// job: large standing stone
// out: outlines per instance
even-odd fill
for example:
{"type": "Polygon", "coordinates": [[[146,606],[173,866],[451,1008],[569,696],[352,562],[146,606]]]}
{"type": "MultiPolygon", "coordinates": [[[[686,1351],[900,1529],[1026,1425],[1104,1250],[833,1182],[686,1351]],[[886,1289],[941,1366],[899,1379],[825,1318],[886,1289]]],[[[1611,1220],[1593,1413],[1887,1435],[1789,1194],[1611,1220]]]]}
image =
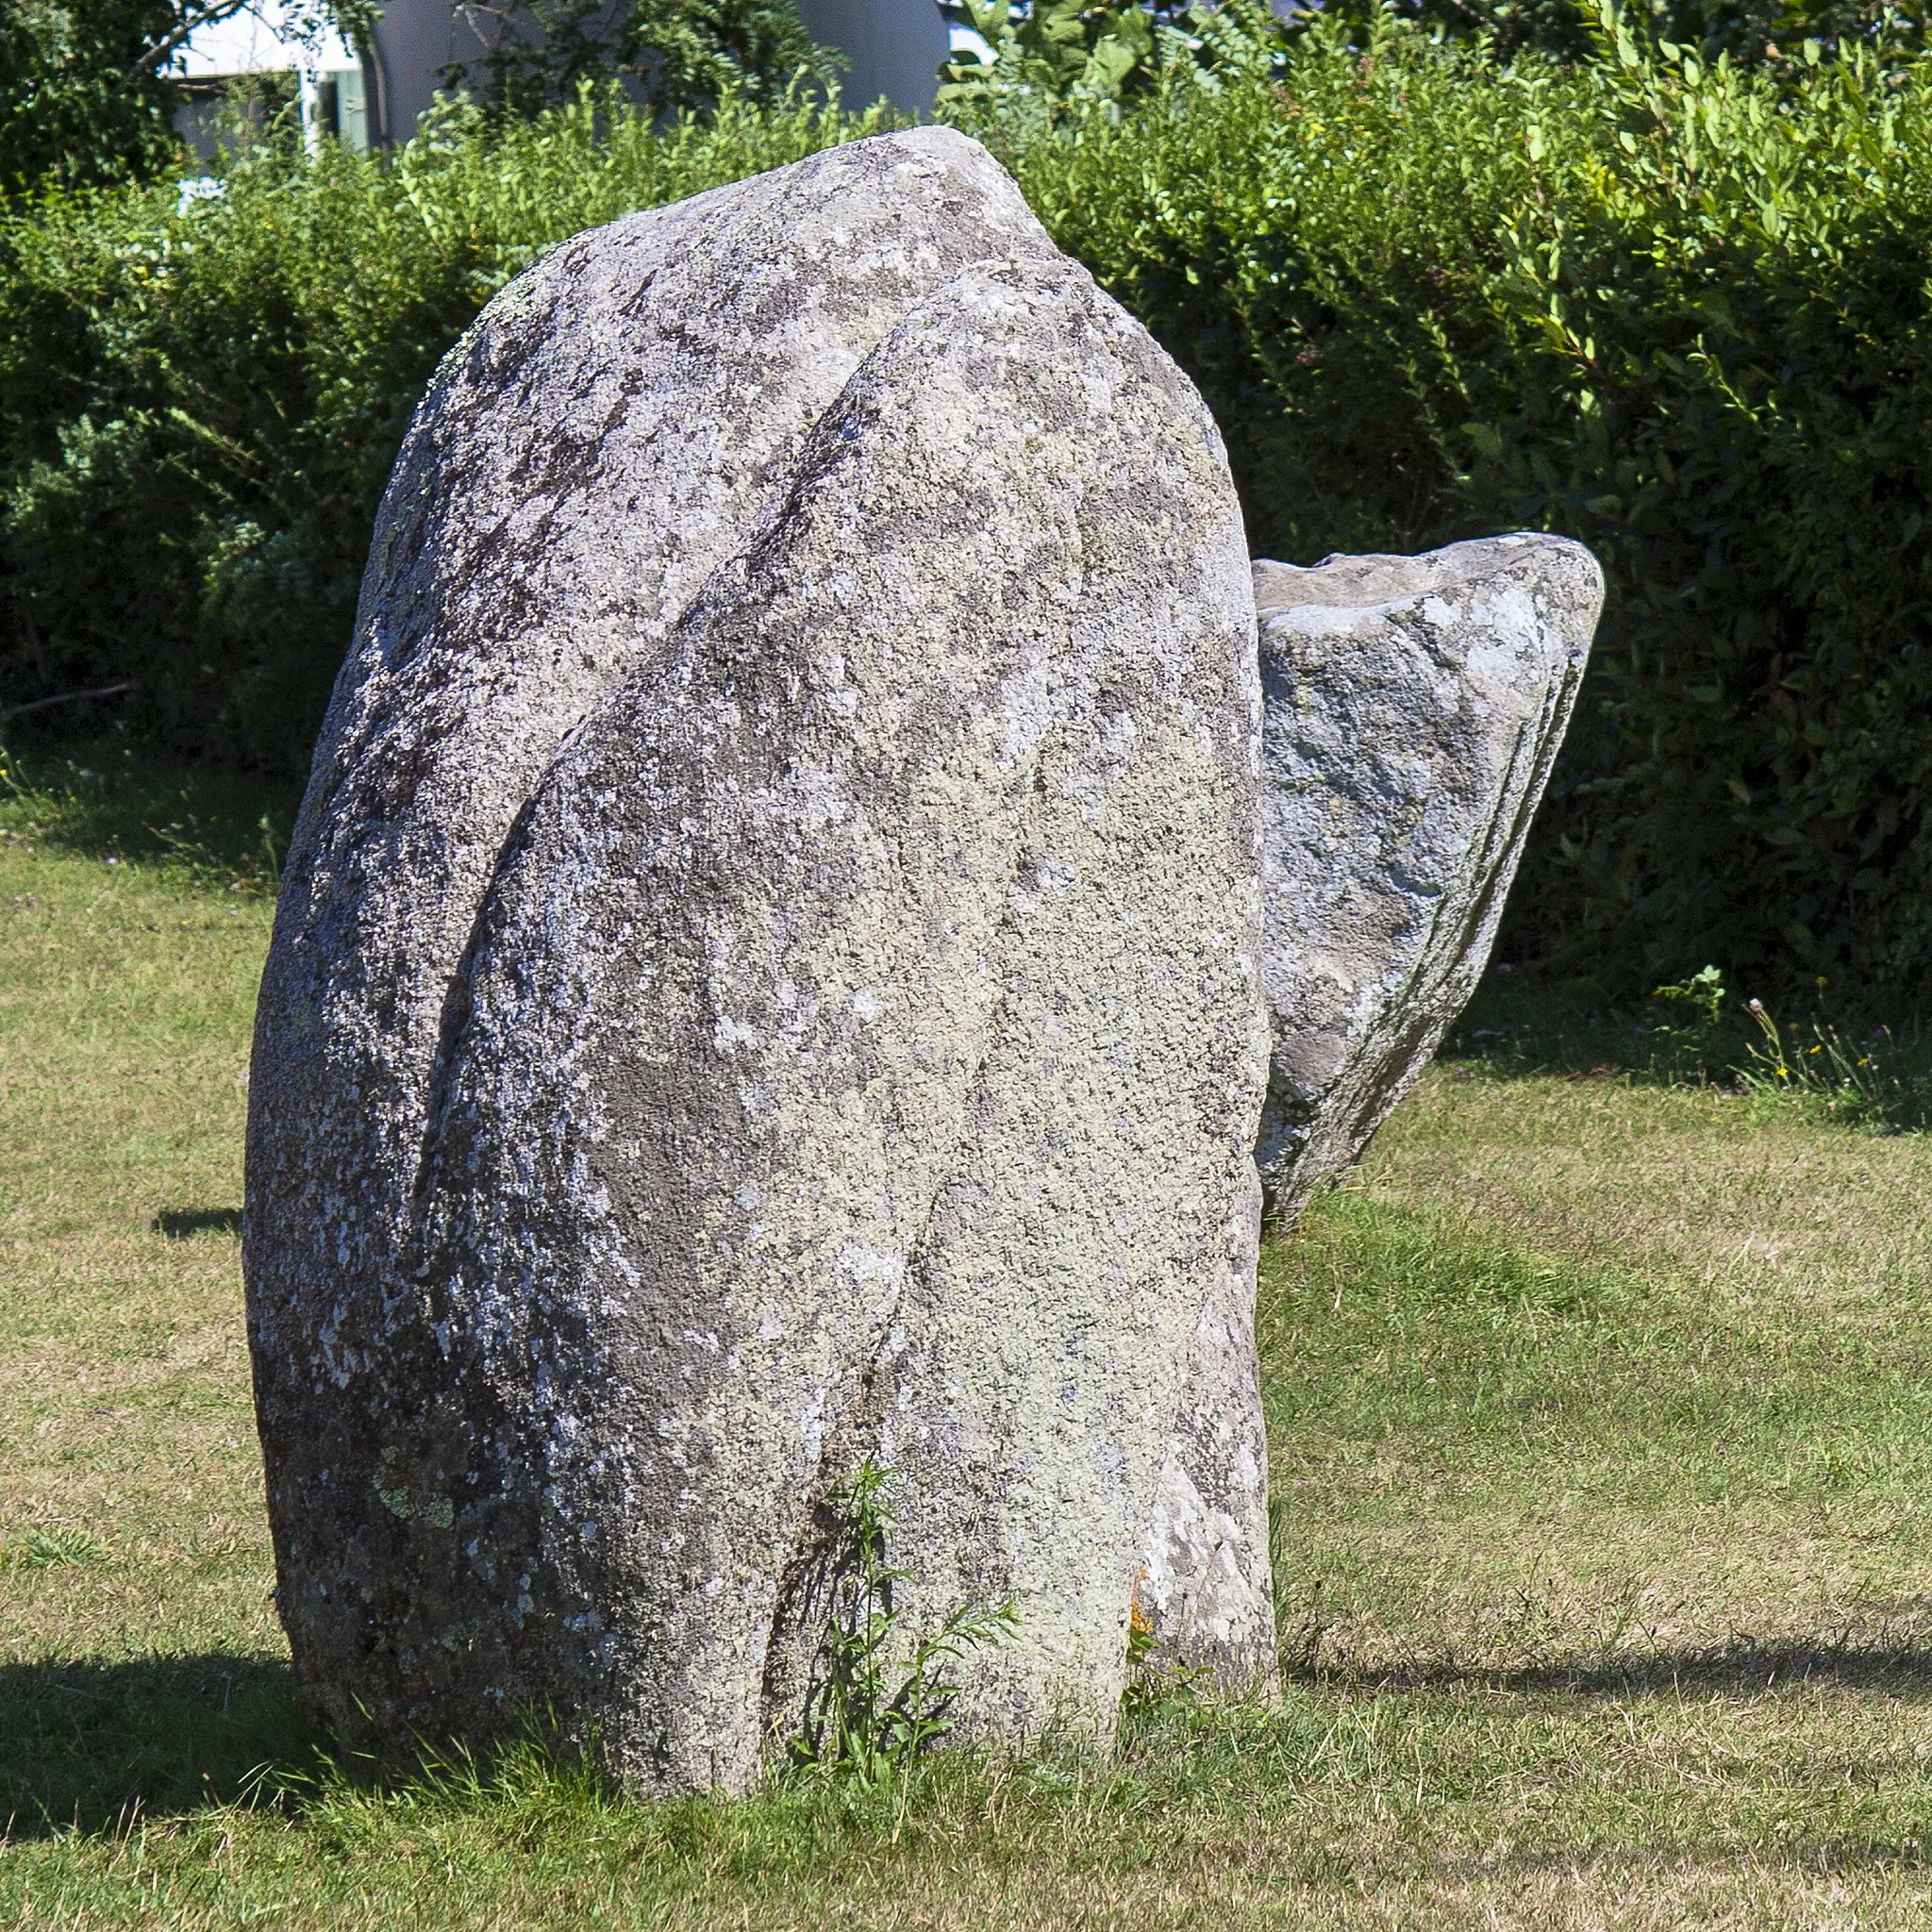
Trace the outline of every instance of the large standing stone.
{"type": "Polygon", "coordinates": [[[868,140],[567,242],[501,293],[444,362],[408,433],[378,520],[355,645],[337,686],[293,841],[258,1009],[249,1118],[247,1272],[251,1341],[284,1618],[313,1713],[353,1729],[358,1696],[386,1711],[403,1691],[374,1688],[394,1666],[378,1595],[396,1576],[404,1528],[375,1457],[384,1421],[421,1391],[393,1381],[394,1337],[417,1298],[412,1209],[426,1140],[432,1066],[461,995],[458,967],[507,836],[570,730],[628,676],[667,666],[678,616],[787,490],[812,429],[867,355],[918,302],[976,259],[1058,259],[1010,180],[977,144],[942,128],[868,140]]]}
{"type": "MultiPolygon", "coordinates": [[[[630,660],[555,698],[523,645],[473,626],[450,652],[465,705],[443,705],[437,675],[373,699],[382,649],[352,665],[306,814],[258,1046],[251,1180],[250,1289],[286,1620],[310,1706],[340,1726],[484,1738],[547,1705],[644,1784],[741,1787],[798,1712],[798,1580],[815,1560],[817,1506],[870,1448],[893,1466],[907,1640],[968,1602],[1018,1597],[1019,1636],[964,1674],[958,1715],[1008,1738],[1059,1717],[1105,1739],[1123,1686],[1128,1608],[1191,1333],[1244,1213],[1266,1058],[1259,990],[1252,593],[1225,458],[1200,399],[1148,338],[1018,215],[999,228],[998,175],[970,143],[927,131],[839,204],[854,230],[895,208],[902,240],[974,216],[984,263],[908,302],[841,391],[787,404],[809,433],[763,436],[768,460],[674,628],[672,570],[706,490],[671,478],[689,444],[579,493],[580,544],[607,556],[630,514],[657,531],[654,616],[625,615],[630,660]],[[369,821],[389,811],[417,830],[388,855],[369,821]],[[354,775],[370,765],[402,773],[394,804],[354,775]]],[[[456,557],[473,555],[479,492],[418,425],[385,513],[392,529],[421,492],[456,557]]],[[[541,520],[503,559],[554,668],[582,620],[584,567],[543,563],[541,520]]],[[[368,637],[446,597],[435,555],[388,540],[372,564],[368,637]]],[[[696,330],[659,282],[632,302],[612,365],[696,330]]],[[[797,206],[784,226],[741,235],[721,258],[819,259],[797,206]]],[[[544,297],[566,343],[604,256],[594,236],[544,297]]],[[[445,389],[425,409],[462,452],[445,389]]],[[[537,325],[519,356],[570,358],[537,325]]]]}
{"type": "MultiPolygon", "coordinates": [[[[1427,1063],[1476,984],[1579,686],[1604,592],[1600,570],[1586,548],[1561,538],[1524,534],[1456,544],[1420,557],[1335,557],[1309,570],[1263,560],[1254,564],[1264,694],[1263,876],[1273,1069],[1257,1158],[1274,1216],[1291,1224],[1320,1179],[1352,1161],[1427,1063]]],[[[1209,1665],[1236,1682],[1265,1682],[1275,1670],[1262,1414],[1254,1338],[1253,1254],[1239,1258],[1203,1313],[1148,1553],[1146,1598],[1157,1639],[1175,1657],[1209,1665]]]]}

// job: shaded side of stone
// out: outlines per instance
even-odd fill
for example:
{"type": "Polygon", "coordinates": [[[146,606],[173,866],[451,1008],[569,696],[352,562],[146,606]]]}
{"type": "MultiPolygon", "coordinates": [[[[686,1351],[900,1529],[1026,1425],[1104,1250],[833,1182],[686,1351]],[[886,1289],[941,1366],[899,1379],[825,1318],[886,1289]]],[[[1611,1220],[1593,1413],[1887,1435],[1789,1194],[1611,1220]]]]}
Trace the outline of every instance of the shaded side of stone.
{"type": "Polygon", "coordinates": [[[976,259],[1054,258],[1010,181],[977,145],[944,129],[923,129],[854,145],[566,242],[500,294],[444,362],[412,425],[380,512],[354,647],[332,702],[291,855],[258,1018],[251,1091],[246,1258],[251,1336],[284,1618],[310,1714],[354,1732],[361,1707],[390,1711],[408,1700],[378,1598],[388,1580],[420,1562],[450,1499],[379,1459],[382,1421],[403,1404],[447,1400],[410,1230],[439,1042],[458,1018],[458,966],[512,825],[573,727],[631,675],[665,675],[680,613],[782,494],[814,426],[865,357],[916,302],[976,259]]]}
{"type": "Polygon", "coordinates": [[[422,1383],[387,1417],[375,1455],[407,1506],[410,1544],[374,1583],[389,1726],[475,1738],[531,1705],[564,1712],[623,1775],[651,1788],[741,1788],[799,1714],[780,1607],[818,1539],[822,1500],[870,1447],[894,1468],[904,1642],[970,1601],[1020,1597],[1020,1636],[958,1664],[959,1720],[1010,1738],[1060,1713],[1105,1736],[1119,1700],[1133,1574],[1191,1333],[1241,1212],[1263,1084],[1252,595],[1225,459],[1200,401],[1154,344],[1071,264],[971,270],[912,312],[871,355],[807,442],[789,488],[682,621],[665,666],[625,683],[564,747],[509,841],[467,963],[434,1101],[421,1203],[422,1383]]]}
{"type": "Polygon", "coordinates": [[[1257,1176],[1229,1234],[1225,1258],[1189,1345],[1182,1403],[1160,1476],[1153,1524],[1144,1552],[1139,1603],[1154,1642],[1150,1668],[1207,1671],[1229,1692],[1270,1698],[1275,1694],[1275,1627],[1270,1560],[1266,1444],[1255,1330],[1257,1270],[1262,1205],[1257,1176]]]}

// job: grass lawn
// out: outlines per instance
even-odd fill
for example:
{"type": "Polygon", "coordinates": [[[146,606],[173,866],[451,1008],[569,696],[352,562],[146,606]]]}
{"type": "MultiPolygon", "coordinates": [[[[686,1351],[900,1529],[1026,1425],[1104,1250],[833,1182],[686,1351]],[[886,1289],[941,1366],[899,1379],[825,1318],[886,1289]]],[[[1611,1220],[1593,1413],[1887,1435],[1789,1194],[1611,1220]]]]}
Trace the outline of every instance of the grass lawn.
{"type": "Polygon", "coordinates": [[[242,1323],[238,1221],[249,1015],[271,916],[269,859],[291,802],[96,750],[0,796],[0,1924],[82,1926],[1913,1926],[1932,1924],[1924,1847],[1932,1829],[1932,1138],[1859,1133],[1762,1100],[1497,1056],[1441,1061],[1354,1175],[1264,1257],[1261,1290],[1286,1700],[1279,1711],[1214,1708],[1174,1695],[1134,1725],[1114,1761],[935,1762],[895,1791],[778,1788],[754,1800],[636,1807],[533,1757],[374,1790],[330,1772],[295,1717],[274,1602],[242,1323]]]}

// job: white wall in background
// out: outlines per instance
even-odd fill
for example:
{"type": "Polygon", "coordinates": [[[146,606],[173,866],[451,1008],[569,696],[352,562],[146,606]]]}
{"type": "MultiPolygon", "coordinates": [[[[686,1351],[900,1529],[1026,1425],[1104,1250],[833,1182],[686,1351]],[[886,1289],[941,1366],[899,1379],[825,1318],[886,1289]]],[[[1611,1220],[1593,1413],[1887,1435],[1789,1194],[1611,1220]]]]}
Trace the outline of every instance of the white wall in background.
{"type": "MultiPolygon", "coordinates": [[[[266,5],[200,27],[177,51],[170,66],[190,87],[190,97],[175,117],[175,126],[195,155],[208,162],[234,138],[233,108],[222,98],[221,82],[251,75],[294,74],[298,79],[303,127],[311,143],[329,134],[362,151],[378,137],[365,98],[364,73],[356,52],[332,29],[310,41],[287,38],[280,30],[279,9],[266,5]]],[[[258,120],[258,110],[246,110],[249,118],[258,120]]]]}
{"type": "Polygon", "coordinates": [[[312,43],[283,39],[276,26],[277,11],[264,8],[265,18],[246,10],[199,30],[189,39],[173,64],[175,71],[190,78],[320,69],[331,71],[356,67],[356,56],[333,31],[312,43]]]}

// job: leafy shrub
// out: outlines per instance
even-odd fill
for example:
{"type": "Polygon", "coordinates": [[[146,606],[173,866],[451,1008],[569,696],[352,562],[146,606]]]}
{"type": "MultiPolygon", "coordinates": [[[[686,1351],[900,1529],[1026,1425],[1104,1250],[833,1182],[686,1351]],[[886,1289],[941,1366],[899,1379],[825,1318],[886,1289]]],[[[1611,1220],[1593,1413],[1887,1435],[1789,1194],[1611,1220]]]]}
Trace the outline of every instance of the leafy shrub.
{"type": "MultiPolygon", "coordinates": [[[[8,0],[0,9],[0,198],[34,193],[49,186],[73,190],[151,178],[175,161],[181,147],[171,120],[184,99],[180,76],[172,70],[178,51],[199,28],[244,11],[244,0],[8,0]]],[[[380,0],[245,0],[246,9],[293,38],[311,42],[328,27],[339,28],[353,42],[365,39],[380,8],[380,0]]]]}
{"type": "Polygon", "coordinates": [[[1114,6],[1089,5],[1086,0],[1034,0],[1017,19],[1008,0],[958,0],[961,15],[987,48],[987,54],[958,49],[941,69],[941,106],[957,114],[973,114],[987,99],[1018,90],[1035,91],[1055,103],[1077,94],[1110,100],[1118,98],[1130,81],[1143,82],[1150,73],[1156,28],[1165,12],[1127,0],[1114,6]]]}
{"type": "Polygon", "coordinates": [[[164,163],[176,143],[168,124],[177,91],[148,57],[178,24],[175,0],[13,0],[0,9],[0,196],[22,194],[50,182],[72,188],[143,177],[164,163]]]}
{"type": "MultiPolygon", "coordinates": [[[[1060,63],[1020,42],[947,108],[1004,156],[1051,230],[1191,369],[1226,429],[1257,552],[1307,562],[1332,550],[1410,549],[1513,526],[1577,535],[1606,562],[1612,595],[1579,717],[1526,863],[1505,944],[1638,993],[1709,961],[1763,991],[1824,976],[1924,992],[1932,945],[1932,552],[1926,516],[1932,463],[1932,69],[1808,48],[1747,73],[1606,23],[1592,60],[1516,59],[1381,19],[1359,45],[1341,20],[1317,21],[1289,44],[1257,9],[1237,1],[1154,29],[1120,100],[1092,62],[1115,17],[1091,8],[1060,63]]],[[[183,210],[156,191],[58,199],[6,230],[0,295],[0,473],[9,587],[0,677],[18,699],[133,676],[151,722],[181,742],[262,762],[299,761],[344,641],[371,510],[415,393],[477,305],[542,244],[589,224],[779,162],[879,125],[792,101],[653,129],[636,114],[588,103],[497,132],[453,113],[385,167],[329,152],[312,166],[242,168],[218,200],[183,210]]]]}
{"type": "MultiPolygon", "coordinates": [[[[1854,43],[1907,54],[1924,47],[1924,9],[1908,0],[1641,0],[1630,9],[1662,38],[1685,44],[1707,60],[1725,53],[1737,61],[1776,60],[1812,38],[1833,51],[1854,43]]],[[[1592,8],[1577,0],[1389,0],[1395,14],[1463,39],[1485,36],[1503,58],[1530,48],[1568,59],[1587,58],[1592,50],[1592,8]]],[[[1341,0],[1337,10],[1364,24],[1378,8],[1371,0],[1341,0]]]]}
{"type": "Polygon", "coordinates": [[[1051,226],[1196,375],[1227,432],[1257,551],[1307,562],[1330,550],[1408,549],[1515,525],[1555,528],[1587,541],[1606,564],[1612,591],[1586,697],[1524,871],[1505,942],[1640,991],[1708,959],[1760,988],[1828,975],[1924,992],[1932,954],[1932,546],[1926,540],[1932,406],[1932,67],[1885,74],[1868,54],[1803,58],[1749,74],[1610,28],[1600,58],[1574,68],[1527,58],[1512,65],[1391,25],[1358,49],[1331,23],[1280,57],[1227,10],[1169,54],[1159,88],[1132,113],[1071,102],[1042,136],[1036,103],[991,104],[979,119],[1051,226]]]}

